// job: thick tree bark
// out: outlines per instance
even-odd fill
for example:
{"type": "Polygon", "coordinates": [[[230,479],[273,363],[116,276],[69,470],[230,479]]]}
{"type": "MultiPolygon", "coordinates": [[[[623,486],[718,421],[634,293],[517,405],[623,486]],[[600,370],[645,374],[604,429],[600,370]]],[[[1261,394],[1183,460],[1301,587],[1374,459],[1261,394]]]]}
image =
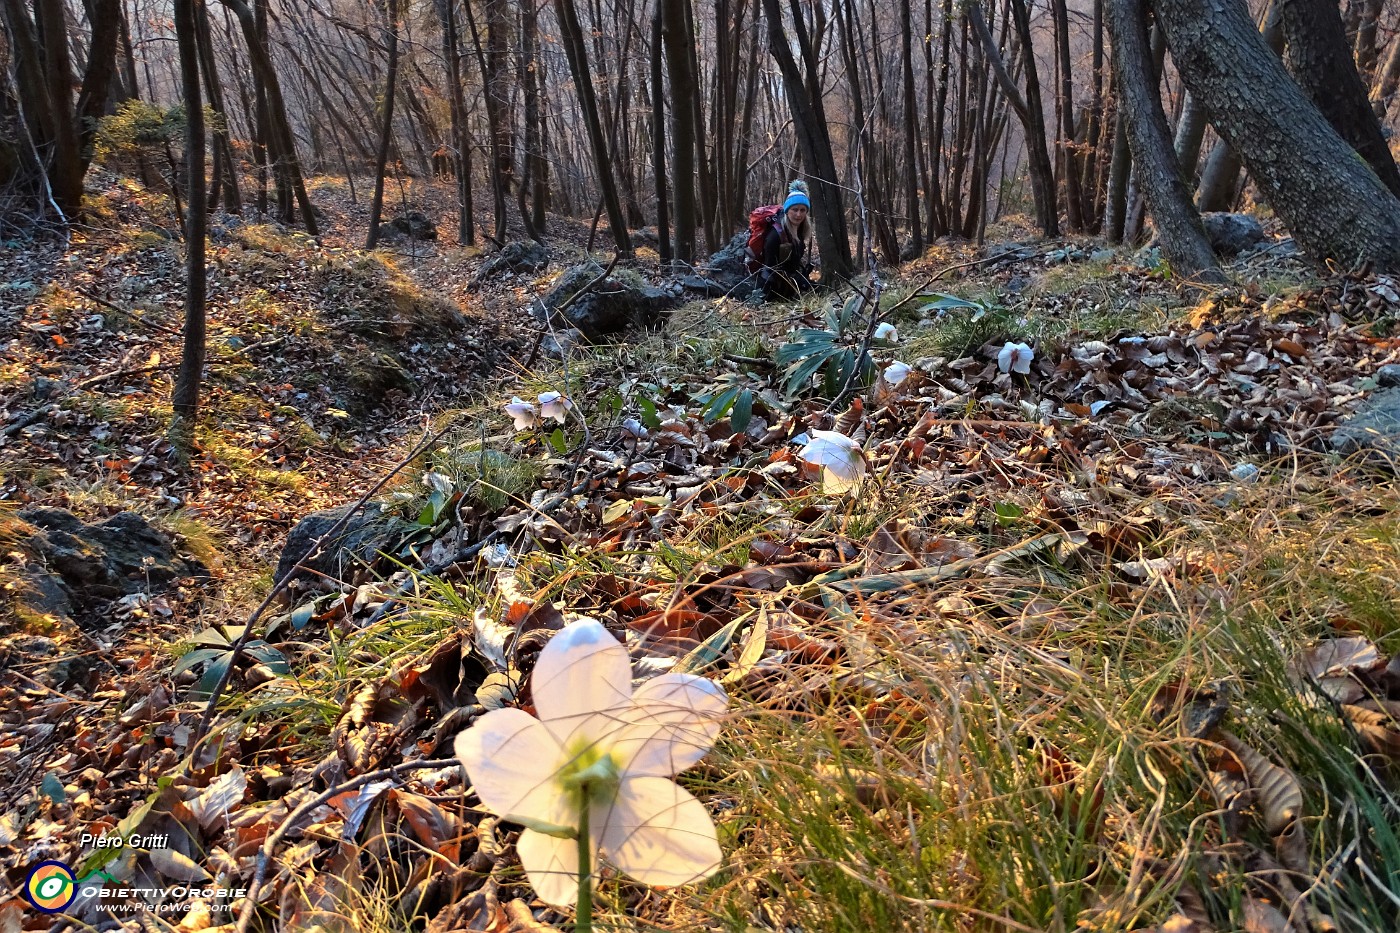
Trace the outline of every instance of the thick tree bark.
{"type": "Polygon", "coordinates": [[[80,169],[84,175],[92,162],[93,144],[99,120],[106,110],[110,91],[116,71],[117,48],[121,22],[120,0],[94,0],[91,7],[91,38],[84,78],[79,94],[77,108],[80,157],[80,169]]]}
{"type": "Polygon", "coordinates": [[[1308,98],[1344,140],[1363,157],[1390,191],[1400,197],[1400,174],[1371,106],[1348,44],[1336,0],[1276,0],[1275,4],[1286,41],[1286,60],[1291,73],[1308,98]]]}
{"type": "MultiPolygon", "coordinates": [[[[854,273],[849,237],[828,130],[824,106],[820,96],[812,94],[792,53],[778,0],[762,0],[769,29],[769,48],[779,66],[788,100],[792,109],[799,147],[813,183],[810,192],[813,219],[822,260],[822,282],[849,279],[854,273]]],[[[799,17],[794,23],[795,34],[811,73],[815,73],[815,61],[805,28],[799,17]]]]}
{"type": "Polygon", "coordinates": [[[205,172],[205,129],[200,87],[200,74],[196,30],[198,15],[195,5],[203,6],[203,0],[180,0],[174,4],[174,19],[179,53],[181,82],[186,114],[185,167],[188,191],[188,202],[185,219],[186,275],[185,317],[182,356],[172,395],[172,409],[185,444],[189,442],[198,411],[204,364],[206,335],[205,299],[206,289],[205,255],[206,215],[205,172]]]}
{"type": "Polygon", "coordinates": [[[1110,30],[1113,41],[1113,59],[1134,166],[1157,227],[1164,255],[1177,273],[1208,282],[1224,282],[1223,278],[1176,161],[1166,117],[1161,105],[1146,28],[1144,0],[1110,0],[1110,30]]]}
{"type": "Polygon", "coordinates": [[[1400,202],[1341,138],[1292,81],[1251,20],[1240,0],[1156,0],[1158,20],[1166,30],[1176,65],[1187,87],[1206,107],[1218,132],[1240,155],[1262,193],[1308,255],[1319,261],[1331,259],[1345,265],[1368,259],[1385,268],[1400,268],[1400,202]]]}
{"type": "Polygon", "coordinates": [[[49,100],[52,111],[52,131],[48,173],[53,199],[68,217],[72,218],[81,205],[84,170],[73,104],[72,70],[69,56],[66,12],[63,0],[36,0],[35,14],[39,27],[44,79],[49,92],[49,100]]]}

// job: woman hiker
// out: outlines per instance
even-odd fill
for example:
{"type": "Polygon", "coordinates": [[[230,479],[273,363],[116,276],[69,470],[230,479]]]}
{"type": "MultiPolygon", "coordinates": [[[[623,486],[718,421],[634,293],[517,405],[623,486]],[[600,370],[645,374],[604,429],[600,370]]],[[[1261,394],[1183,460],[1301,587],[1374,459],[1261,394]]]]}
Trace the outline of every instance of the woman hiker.
{"type": "Polygon", "coordinates": [[[795,180],[790,185],[788,194],[779,211],[773,211],[763,241],[757,280],[766,300],[790,300],[816,288],[809,277],[813,265],[806,260],[812,237],[812,226],[810,218],[810,202],[805,181],[795,180]]]}

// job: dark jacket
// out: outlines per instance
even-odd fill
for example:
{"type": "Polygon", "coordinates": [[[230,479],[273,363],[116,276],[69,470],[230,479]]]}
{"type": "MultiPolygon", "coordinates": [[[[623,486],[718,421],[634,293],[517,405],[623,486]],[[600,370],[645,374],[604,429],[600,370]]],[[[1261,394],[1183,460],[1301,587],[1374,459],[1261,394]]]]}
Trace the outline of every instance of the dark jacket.
{"type": "Polygon", "coordinates": [[[774,224],[764,240],[763,266],[758,275],[758,283],[767,299],[791,299],[815,287],[808,277],[812,266],[806,262],[806,244],[780,224],[774,224]]]}

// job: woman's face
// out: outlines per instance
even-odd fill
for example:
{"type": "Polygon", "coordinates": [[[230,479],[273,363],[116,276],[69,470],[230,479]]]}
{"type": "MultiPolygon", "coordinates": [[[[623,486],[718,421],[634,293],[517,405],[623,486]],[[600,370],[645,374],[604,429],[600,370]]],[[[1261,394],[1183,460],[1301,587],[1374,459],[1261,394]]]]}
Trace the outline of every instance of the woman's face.
{"type": "Polygon", "coordinates": [[[787,209],[786,216],[788,221],[791,226],[799,226],[808,219],[809,209],[806,205],[797,204],[787,209]]]}

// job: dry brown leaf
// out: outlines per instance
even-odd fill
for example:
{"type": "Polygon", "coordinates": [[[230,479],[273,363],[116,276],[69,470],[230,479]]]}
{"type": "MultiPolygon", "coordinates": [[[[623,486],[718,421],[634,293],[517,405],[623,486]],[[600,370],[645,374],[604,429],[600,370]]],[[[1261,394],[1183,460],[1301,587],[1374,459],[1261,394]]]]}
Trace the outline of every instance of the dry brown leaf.
{"type": "Polygon", "coordinates": [[[1277,765],[1230,733],[1222,732],[1221,744],[1233,754],[1244,768],[1263,816],[1265,829],[1274,839],[1280,860],[1290,870],[1304,872],[1308,870],[1307,847],[1301,824],[1303,801],[1301,787],[1292,773],[1277,765]]]}
{"type": "Polygon", "coordinates": [[[1357,636],[1325,640],[1299,655],[1294,662],[1295,670],[1313,679],[1318,679],[1331,674],[1370,670],[1381,661],[1376,648],[1369,639],[1357,636]]]}
{"type": "Polygon", "coordinates": [[[1242,907],[1242,925],[1245,933],[1298,933],[1297,928],[1288,921],[1287,917],[1271,904],[1253,897],[1249,897],[1244,900],[1242,907]]]}
{"type": "Polygon", "coordinates": [[[1353,727],[1375,753],[1385,755],[1395,759],[1400,759],[1400,726],[1391,712],[1378,710],[1357,705],[1343,705],[1342,710],[1353,727]]]}

